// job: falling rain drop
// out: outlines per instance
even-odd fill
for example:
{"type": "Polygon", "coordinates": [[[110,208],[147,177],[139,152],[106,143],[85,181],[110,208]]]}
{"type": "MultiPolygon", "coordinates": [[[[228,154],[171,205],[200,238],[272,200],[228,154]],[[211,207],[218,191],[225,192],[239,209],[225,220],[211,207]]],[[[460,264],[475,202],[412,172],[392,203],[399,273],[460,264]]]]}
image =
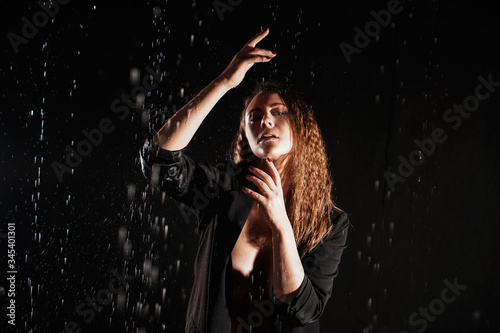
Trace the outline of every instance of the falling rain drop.
{"type": "Polygon", "coordinates": [[[473,312],[472,315],[473,322],[475,325],[479,325],[480,321],[481,311],[477,310],[473,312]]]}
{"type": "Polygon", "coordinates": [[[135,196],[136,186],[135,184],[131,184],[127,185],[127,200],[129,204],[133,202],[135,196]]]}
{"type": "Polygon", "coordinates": [[[125,240],[123,248],[124,253],[124,257],[125,259],[129,259],[131,258],[132,246],[132,242],[128,239],[125,240]]]}
{"type": "Polygon", "coordinates": [[[129,76],[130,82],[132,85],[136,85],[139,83],[140,77],[140,71],[138,68],[134,67],[130,69],[130,74],[129,76]]]}
{"type": "Polygon", "coordinates": [[[156,6],[154,7],[153,8],[153,16],[155,19],[159,18],[162,12],[162,11],[161,7],[157,6],[156,6]]]}
{"type": "Polygon", "coordinates": [[[127,236],[127,228],[125,226],[121,226],[118,231],[118,241],[120,244],[124,242],[127,236]]]}

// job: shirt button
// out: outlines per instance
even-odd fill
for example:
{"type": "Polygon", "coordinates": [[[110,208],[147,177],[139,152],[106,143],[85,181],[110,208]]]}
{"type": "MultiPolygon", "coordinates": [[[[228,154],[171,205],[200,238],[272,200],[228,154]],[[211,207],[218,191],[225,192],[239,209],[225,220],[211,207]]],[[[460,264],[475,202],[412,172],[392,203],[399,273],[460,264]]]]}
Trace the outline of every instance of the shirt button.
{"type": "Polygon", "coordinates": [[[173,166],[169,168],[168,171],[169,176],[174,176],[177,172],[177,168],[174,166],[173,166]]]}

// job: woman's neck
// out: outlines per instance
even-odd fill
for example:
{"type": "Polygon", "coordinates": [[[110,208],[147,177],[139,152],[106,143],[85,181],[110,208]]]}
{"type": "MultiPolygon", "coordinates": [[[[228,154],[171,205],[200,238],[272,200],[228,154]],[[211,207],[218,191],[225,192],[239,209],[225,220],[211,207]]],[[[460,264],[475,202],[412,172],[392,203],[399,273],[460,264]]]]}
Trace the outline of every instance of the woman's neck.
{"type": "MultiPolygon", "coordinates": [[[[289,199],[290,185],[290,180],[291,176],[290,167],[287,166],[290,161],[287,157],[281,157],[272,161],[279,173],[284,196],[285,204],[287,204],[289,199]]],[[[265,159],[258,158],[257,163],[257,167],[265,172],[269,175],[271,175],[271,172],[265,159]]]]}

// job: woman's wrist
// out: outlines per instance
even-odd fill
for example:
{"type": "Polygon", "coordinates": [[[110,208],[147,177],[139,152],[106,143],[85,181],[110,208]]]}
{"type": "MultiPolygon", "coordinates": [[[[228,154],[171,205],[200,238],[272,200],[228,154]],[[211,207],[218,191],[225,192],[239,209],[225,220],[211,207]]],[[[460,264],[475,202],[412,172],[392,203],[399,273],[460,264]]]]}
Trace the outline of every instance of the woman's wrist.
{"type": "Polygon", "coordinates": [[[225,88],[226,90],[227,91],[228,91],[235,87],[233,86],[232,86],[229,79],[222,74],[218,76],[213,82],[216,86],[221,86],[225,88]]]}
{"type": "Polygon", "coordinates": [[[277,240],[285,238],[290,236],[291,234],[293,238],[293,229],[289,220],[287,219],[281,223],[274,223],[270,225],[270,227],[272,231],[273,239],[277,240]]]}

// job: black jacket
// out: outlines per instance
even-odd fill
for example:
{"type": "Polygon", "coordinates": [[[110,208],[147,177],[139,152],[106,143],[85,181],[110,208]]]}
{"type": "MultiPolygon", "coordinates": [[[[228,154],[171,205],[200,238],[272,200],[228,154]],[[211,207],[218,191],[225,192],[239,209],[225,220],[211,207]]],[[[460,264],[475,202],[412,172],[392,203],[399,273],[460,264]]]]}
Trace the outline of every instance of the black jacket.
{"type": "MultiPolygon", "coordinates": [[[[240,165],[228,160],[215,166],[205,163],[198,163],[184,153],[185,148],[177,151],[169,151],[154,145],[151,133],[140,150],[140,160],[143,173],[153,187],[158,187],[170,197],[190,207],[196,216],[199,238],[198,252],[194,264],[194,280],[187,310],[185,332],[231,333],[231,305],[232,277],[231,252],[251,210],[254,200],[241,191],[243,185],[257,192],[257,186],[244,177],[249,172],[240,165]]],[[[319,319],[331,294],[334,279],[338,273],[338,266],[346,243],[349,220],[346,213],[336,208],[331,217],[335,225],[334,232],[309,253],[299,252],[305,273],[304,279],[296,296],[290,305],[283,304],[273,295],[272,299],[253,299],[253,308],[237,319],[241,324],[238,328],[238,332],[252,332],[319,332],[319,319]]],[[[185,218],[191,218],[192,211],[184,211],[185,218]]]]}

